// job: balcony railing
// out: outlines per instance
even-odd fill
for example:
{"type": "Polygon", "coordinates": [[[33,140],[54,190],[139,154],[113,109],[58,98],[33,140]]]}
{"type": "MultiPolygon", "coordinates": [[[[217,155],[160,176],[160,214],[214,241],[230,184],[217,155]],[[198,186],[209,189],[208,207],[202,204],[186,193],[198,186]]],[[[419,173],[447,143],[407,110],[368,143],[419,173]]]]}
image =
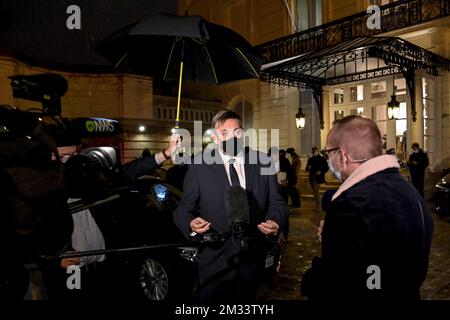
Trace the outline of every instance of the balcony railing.
{"type": "Polygon", "coordinates": [[[326,24],[316,27],[257,46],[266,63],[272,62],[309,52],[314,51],[333,46],[340,43],[363,36],[371,36],[418,24],[450,15],[450,0],[401,0],[380,7],[380,29],[367,27],[367,21],[372,18],[372,14],[363,12],[330,22],[326,24]]]}

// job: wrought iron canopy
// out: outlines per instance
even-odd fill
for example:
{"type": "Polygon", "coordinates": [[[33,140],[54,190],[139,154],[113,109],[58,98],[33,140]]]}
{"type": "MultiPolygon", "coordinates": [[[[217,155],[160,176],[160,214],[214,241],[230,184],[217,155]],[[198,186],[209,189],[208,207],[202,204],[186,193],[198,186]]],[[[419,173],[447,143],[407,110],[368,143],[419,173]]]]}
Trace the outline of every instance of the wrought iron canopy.
{"type": "Polygon", "coordinates": [[[332,85],[369,79],[399,73],[404,73],[411,97],[413,118],[415,122],[414,87],[414,73],[415,69],[421,69],[432,75],[438,75],[439,71],[450,71],[450,60],[440,56],[400,38],[392,37],[360,37],[334,46],[288,58],[278,62],[273,62],[262,66],[261,79],[270,83],[308,89],[312,90],[319,109],[321,123],[323,127],[322,97],[322,85],[332,85]]]}
{"type": "Polygon", "coordinates": [[[403,39],[392,37],[363,37],[351,40],[332,47],[305,54],[278,62],[263,65],[261,76],[265,81],[286,85],[308,88],[317,85],[330,85],[368,79],[392,74],[406,72],[412,69],[422,69],[431,74],[437,76],[439,71],[450,71],[450,61],[447,59],[415,45],[403,39]]]}

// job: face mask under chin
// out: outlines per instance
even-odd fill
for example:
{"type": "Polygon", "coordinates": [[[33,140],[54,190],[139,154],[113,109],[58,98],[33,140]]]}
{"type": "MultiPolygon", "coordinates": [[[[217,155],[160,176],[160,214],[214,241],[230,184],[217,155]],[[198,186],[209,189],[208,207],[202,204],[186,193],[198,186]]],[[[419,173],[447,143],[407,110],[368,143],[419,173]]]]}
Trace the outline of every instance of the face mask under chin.
{"type": "Polygon", "coordinates": [[[222,150],[228,155],[231,156],[235,156],[239,154],[243,149],[243,139],[234,137],[234,138],[223,141],[221,145],[222,150]]]}

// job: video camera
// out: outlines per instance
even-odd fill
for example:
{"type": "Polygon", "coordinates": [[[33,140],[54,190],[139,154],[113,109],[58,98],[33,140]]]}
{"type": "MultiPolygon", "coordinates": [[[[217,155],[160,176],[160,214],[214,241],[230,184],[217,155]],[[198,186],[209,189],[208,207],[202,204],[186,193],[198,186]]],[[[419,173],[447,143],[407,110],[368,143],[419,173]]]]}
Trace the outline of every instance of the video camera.
{"type": "Polygon", "coordinates": [[[66,92],[68,88],[68,82],[61,76],[56,74],[52,74],[40,74],[28,76],[24,75],[18,75],[10,77],[11,81],[11,85],[13,92],[13,97],[28,100],[41,102],[45,114],[52,115],[60,115],[61,111],[61,98],[66,92]]]}
{"type": "Polygon", "coordinates": [[[56,147],[79,144],[82,139],[116,135],[122,132],[119,122],[111,119],[93,118],[79,118],[68,121],[61,116],[61,98],[68,89],[67,80],[56,74],[40,74],[36,75],[18,75],[10,77],[13,97],[40,102],[42,107],[22,111],[17,108],[5,105],[0,106],[0,176],[2,183],[0,189],[0,204],[12,222],[10,226],[13,235],[22,245],[18,252],[25,248],[33,254],[53,255],[61,252],[70,240],[72,224],[67,198],[80,196],[86,202],[94,202],[106,196],[121,168],[119,151],[111,147],[86,148],[62,165],[56,147]]]}
{"type": "MultiPolygon", "coordinates": [[[[28,131],[32,130],[38,118],[52,117],[57,123],[52,124],[46,124],[45,127],[54,142],[55,147],[79,145],[83,139],[110,136],[115,136],[123,132],[118,121],[110,119],[98,118],[78,118],[70,120],[61,118],[61,97],[67,92],[68,84],[65,78],[57,74],[38,74],[36,75],[18,75],[10,77],[13,96],[17,98],[41,102],[42,106],[42,112],[29,112],[20,114],[16,112],[16,118],[14,122],[18,125],[13,126],[13,131],[18,131],[25,121],[33,124],[28,126],[28,131]]],[[[111,147],[97,147],[84,150],[70,159],[65,165],[65,182],[71,197],[78,196],[92,200],[103,196],[113,180],[112,176],[120,171],[120,160],[119,151],[111,147]]],[[[12,123],[7,121],[5,127],[11,127],[12,123]]],[[[58,154],[54,152],[55,158],[59,158],[58,154]]]]}

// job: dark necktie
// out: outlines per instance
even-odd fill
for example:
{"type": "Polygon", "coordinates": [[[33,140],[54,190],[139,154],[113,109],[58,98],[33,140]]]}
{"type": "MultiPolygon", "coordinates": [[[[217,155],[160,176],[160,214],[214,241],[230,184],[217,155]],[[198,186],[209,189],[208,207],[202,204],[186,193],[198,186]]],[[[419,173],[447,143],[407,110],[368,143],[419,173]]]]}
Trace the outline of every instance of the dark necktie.
{"type": "Polygon", "coordinates": [[[240,183],[238,175],[236,170],[233,164],[234,164],[235,160],[234,159],[230,159],[229,162],[229,170],[231,182],[231,185],[236,185],[240,186],[240,183]]]}

